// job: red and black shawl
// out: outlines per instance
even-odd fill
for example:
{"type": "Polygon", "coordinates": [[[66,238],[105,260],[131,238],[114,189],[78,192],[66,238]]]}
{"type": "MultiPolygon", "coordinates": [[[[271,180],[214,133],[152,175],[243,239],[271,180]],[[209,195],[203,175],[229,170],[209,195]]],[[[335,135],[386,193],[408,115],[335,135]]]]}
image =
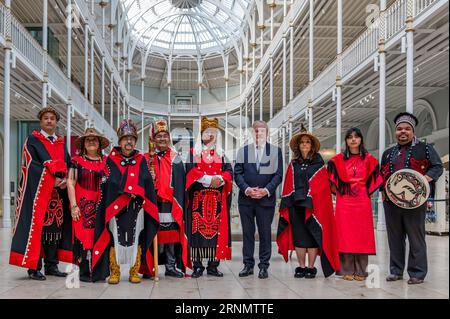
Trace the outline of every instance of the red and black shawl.
{"type": "MultiPolygon", "coordinates": [[[[332,158],[328,163],[327,167],[329,173],[329,177],[331,182],[335,187],[338,192],[342,195],[351,195],[351,188],[350,179],[347,174],[347,171],[345,165],[345,161],[344,154],[340,153],[332,158]]],[[[369,153],[367,153],[364,158],[364,164],[366,168],[365,172],[367,175],[363,178],[366,182],[367,193],[369,196],[373,193],[380,188],[382,182],[381,177],[380,167],[377,159],[369,153]]]]}
{"type": "Polygon", "coordinates": [[[30,269],[36,269],[41,255],[42,231],[47,211],[50,215],[54,215],[50,210],[58,210],[58,215],[62,215],[63,219],[62,228],[62,237],[59,242],[58,253],[58,259],[63,262],[72,263],[71,222],[67,190],[56,189],[60,199],[57,206],[49,205],[52,198],[56,177],[63,178],[67,177],[67,166],[70,159],[62,138],[58,137],[52,144],[40,131],[33,131],[24,144],[22,155],[21,175],[18,190],[18,197],[15,222],[13,233],[9,264],[30,269]]]}
{"type": "MultiPolygon", "coordinates": [[[[339,270],[340,266],[336,236],[336,230],[334,222],[334,213],[332,203],[332,197],[327,172],[322,159],[319,154],[307,169],[306,175],[308,179],[308,185],[309,189],[307,195],[311,200],[313,208],[305,208],[305,215],[306,226],[309,230],[319,245],[321,258],[321,263],[323,272],[326,278],[339,270]]],[[[301,182],[294,179],[294,170],[300,167],[293,162],[288,165],[282,192],[282,198],[280,206],[280,216],[277,235],[278,250],[286,262],[288,261],[288,252],[295,249],[293,241],[292,228],[289,216],[289,210],[295,209],[297,183],[301,182]]]]}
{"type": "MultiPolygon", "coordinates": [[[[205,238],[206,241],[217,236],[217,243],[215,249],[216,254],[215,258],[221,260],[231,260],[231,238],[230,215],[232,183],[232,165],[223,157],[219,156],[215,150],[202,151],[202,156],[195,156],[191,148],[190,157],[186,165],[186,189],[187,193],[186,226],[186,233],[191,247],[192,236],[198,231],[207,232],[208,234],[205,238]],[[197,205],[200,199],[196,197],[193,190],[197,187],[203,188],[202,186],[196,186],[196,182],[205,175],[220,175],[223,179],[225,183],[221,190],[219,201],[220,203],[220,211],[219,220],[215,221],[215,212],[217,210],[210,207],[203,207],[201,204],[197,205]],[[203,210],[213,209],[214,212],[204,213],[206,212],[194,212],[196,206],[202,206],[203,210]],[[207,160],[207,156],[206,152],[209,152],[211,159],[207,160]]],[[[210,190],[212,188],[205,188],[210,190]]]]}
{"type": "Polygon", "coordinates": [[[114,147],[106,161],[105,181],[101,185],[101,198],[97,209],[97,213],[95,225],[93,255],[92,260],[92,275],[93,281],[105,280],[109,275],[109,251],[111,244],[111,240],[108,225],[109,221],[119,213],[133,199],[132,195],[139,197],[142,201],[142,207],[144,211],[144,229],[140,238],[140,244],[142,248],[142,267],[146,269],[146,273],[152,276],[154,272],[153,240],[157,233],[159,222],[158,210],[156,204],[156,196],[152,178],[147,161],[144,156],[135,150],[131,158],[127,158],[123,157],[119,147],[114,147]]]}
{"type": "MultiPolygon", "coordinates": [[[[153,162],[155,174],[155,187],[158,200],[162,200],[171,203],[171,214],[179,228],[175,230],[158,231],[158,244],[169,243],[179,243],[181,247],[181,260],[184,267],[192,268],[191,262],[188,251],[188,241],[185,232],[185,183],[186,175],[183,162],[174,150],[170,149],[158,160],[158,156],[153,156],[153,162]]],[[[147,152],[145,155],[147,161],[151,161],[147,152]]],[[[159,258],[161,264],[164,258],[159,258]]]]}

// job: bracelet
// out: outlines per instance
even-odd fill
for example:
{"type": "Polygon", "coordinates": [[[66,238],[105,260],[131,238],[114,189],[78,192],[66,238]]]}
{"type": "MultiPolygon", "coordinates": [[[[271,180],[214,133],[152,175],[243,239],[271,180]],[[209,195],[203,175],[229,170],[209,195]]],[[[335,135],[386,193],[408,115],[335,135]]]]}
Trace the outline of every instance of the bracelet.
{"type": "Polygon", "coordinates": [[[79,206],[76,204],[71,206],[73,207],[71,208],[77,208],[79,206]]]}

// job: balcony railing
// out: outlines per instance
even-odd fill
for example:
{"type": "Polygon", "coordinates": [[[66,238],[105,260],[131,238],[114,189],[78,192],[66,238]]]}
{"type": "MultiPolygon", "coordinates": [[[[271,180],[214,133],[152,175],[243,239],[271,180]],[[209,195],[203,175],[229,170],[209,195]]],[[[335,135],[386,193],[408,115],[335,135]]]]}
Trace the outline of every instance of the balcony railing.
{"type": "MultiPolygon", "coordinates": [[[[81,93],[77,87],[66,77],[64,73],[52,59],[48,56],[47,63],[48,82],[50,86],[58,95],[64,103],[69,103],[69,92],[71,97],[74,110],[81,115],[93,126],[106,134],[110,139],[114,139],[116,135],[114,130],[109,124],[98,112],[81,93]]],[[[22,61],[38,78],[42,80],[44,75],[44,51],[42,47],[21,24],[13,15],[11,18],[11,32],[13,52],[17,53],[18,59],[22,59],[22,61]]],[[[0,35],[5,36],[5,15],[6,9],[4,4],[0,3],[0,35]]]]}

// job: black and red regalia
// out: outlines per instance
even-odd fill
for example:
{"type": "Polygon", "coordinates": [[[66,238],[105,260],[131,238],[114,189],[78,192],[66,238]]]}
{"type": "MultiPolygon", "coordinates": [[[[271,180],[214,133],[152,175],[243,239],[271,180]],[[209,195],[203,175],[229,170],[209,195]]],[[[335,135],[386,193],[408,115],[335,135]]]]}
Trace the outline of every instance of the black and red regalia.
{"type": "Polygon", "coordinates": [[[231,239],[230,214],[232,183],[232,167],[230,163],[226,161],[225,156],[219,155],[215,149],[203,149],[200,154],[196,155],[192,149],[189,158],[186,164],[186,184],[187,196],[186,231],[188,238],[191,256],[195,264],[200,262],[204,258],[210,262],[214,262],[231,259],[231,239]],[[211,176],[213,175],[222,177],[223,185],[218,188],[206,187],[199,181],[206,175],[211,176]]]}
{"type": "Polygon", "coordinates": [[[42,268],[40,261],[44,254],[45,247],[57,245],[57,255],[52,257],[52,265],[58,261],[72,263],[71,224],[71,218],[67,190],[54,187],[57,176],[62,179],[67,177],[67,166],[70,159],[63,140],[59,135],[53,143],[39,131],[33,131],[24,144],[22,155],[21,175],[18,190],[18,197],[15,221],[11,246],[10,259],[10,264],[34,270],[42,268]]]}
{"type": "Polygon", "coordinates": [[[76,202],[80,210],[81,215],[79,221],[73,221],[74,241],[74,259],[77,264],[83,259],[82,255],[91,253],[93,246],[96,212],[97,204],[100,200],[100,188],[102,180],[105,175],[106,156],[103,156],[101,160],[94,160],[81,156],[75,156],[71,162],[71,167],[74,171],[74,176],[76,181],[75,188],[76,202]]]}
{"type": "Polygon", "coordinates": [[[122,155],[120,147],[114,147],[106,160],[105,179],[101,185],[101,198],[98,206],[95,226],[92,265],[92,281],[106,280],[110,273],[110,257],[118,258],[113,263],[133,265],[135,259],[139,257],[138,249],[142,252],[141,269],[145,269],[146,274],[154,275],[153,240],[157,233],[159,223],[154,186],[148,163],[143,155],[135,149],[129,158],[122,155]],[[115,249],[115,256],[110,255],[111,246],[115,249]]]}
{"type": "Polygon", "coordinates": [[[334,213],[332,203],[332,196],[327,172],[323,160],[318,153],[307,163],[302,163],[298,160],[293,160],[288,166],[283,187],[280,208],[280,216],[277,235],[278,250],[286,262],[288,261],[288,252],[295,249],[294,245],[292,224],[290,221],[290,216],[295,214],[296,207],[300,202],[305,208],[305,223],[306,227],[315,240],[319,247],[319,253],[321,257],[321,265],[325,278],[338,271],[340,266],[337,245],[336,229],[334,221],[334,213]]]}
{"type": "MultiPolygon", "coordinates": [[[[155,188],[160,221],[160,227],[157,234],[158,238],[158,245],[174,244],[174,251],[178,268],[184,270],[187,268],[192,268],[188,252],[188,241],[185,232],[185,182],[186,176],[183,162],[176,152],[170,148],[164,152],[160,152],[150,157],[149,153],[144,154],[147,160],[152,161],[155,177],[155,188]]],[[[159,264],[169,264],[170,262],[164,253],[160,253],[158,258],[159,264]]]]}

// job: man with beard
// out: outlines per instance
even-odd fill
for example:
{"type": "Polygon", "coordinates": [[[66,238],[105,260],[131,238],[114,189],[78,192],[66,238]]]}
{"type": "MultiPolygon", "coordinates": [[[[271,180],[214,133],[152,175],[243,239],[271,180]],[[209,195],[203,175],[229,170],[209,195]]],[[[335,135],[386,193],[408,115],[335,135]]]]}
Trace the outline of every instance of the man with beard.
{"type": "MultiPolygon", "coordinates": [[[[425,225],[426,203],[414,209],[404,209],[397,206],[389,200],[383,191],[383,203],[385,212],[388,240],[390,251],[390,274],[385,280],[390,281],[402,280],[405,264],[405,240],[407,236],[410,246],[407,270],[410,277],[407,284],[419,284],[423,282],[427,272],[427,257],[425,235],[425,225]]],[[[406,168],[412,169],[424,175],[432,188],[443,171],[442,163],[436,151],[432,146],[417,139],[414,132],[415,128],[418,124],[418,120],[412,113],[404,112],[397,115],[394,120],[396,131],[397,144],[384,152],[382,157],[381,168],[383,179],[385,185],[391,175],[397,171],[406,168]]]]}
{"type": "Polygon", "coordinates": [[[223,273],[217,270],[221,260],[231,260],[231,240],[230,213],[232,182],[232,166],[226,159],[222,148],[219,127],[219,122],[217,118],[211,119],[204,117],[201,122],[200,137],[190,155],[186,167],[187,174],[186,179],[187,200],[188,200],[186,216],[187,233],[194,271],[191,278],[197,278],[203,275],[205,268],[202,263],[204,259],[208,259],[207,274],[211,276],[222,277],[223,273]]]}
{"type": "Polygon", "coordinates": [[[184,277],[184,273],[177,270],[176,266],[184,271],[187,266],[191,267],[188,255],[187,239],[185,233],[184,211],[185,189],[185,172],[184,165],[177,153],[171,148],[172,146],[168,123],[164,120],[158,120],[151,126],[150,135],[149,152],[144,155],[149,162],[150,169],[154,178],[154,182],[157,198],[157,203],[159,214],[160,228],[157,234],[160,258],[158,258],[160,264],[165,264],[165,276],[180,278],[184,277]]]}
{"type": "Polygon", "coordinates": [[[123,120],[117,131],[119,146],[113,148],[106,162],[106,176],[101,188],[101,199],[97,211],[94,239],[94,243],[92,263],[92,281],[105,280],[109,274],[108,284],[117,284],[120,280],[120,264],[130,264],[129,280],[132,284],[141,282],[139,275],[140,270],[145,268],[150,275],[154,273],[153,249],[152,244],[159,225],[159,220],[154,187],[148,164],[144,157],[135,147],[138,138],[136,125],[130,120],[123,120]]]}
{"type": "Polygon", "coordinates": [[[28,269],[29,278],[36,280],[44,280],[47,278],[41,273],[42,265],[41,256],[44,255],[45,275],[64,277],[68,275],[58,270],[58,261],[72,262],[71,231],[71,220],[66,189],[67,167],[70,159],[63,139],[55,134],[56,129],[60,116],[54,108],[46,107],[39,112],[38,117],[40,121],[41,131],[35,131],[26,139],[23,149],[21,175],[18,191],[18,198],[14,231],[11,245],[10,264],[28,269]]]}

